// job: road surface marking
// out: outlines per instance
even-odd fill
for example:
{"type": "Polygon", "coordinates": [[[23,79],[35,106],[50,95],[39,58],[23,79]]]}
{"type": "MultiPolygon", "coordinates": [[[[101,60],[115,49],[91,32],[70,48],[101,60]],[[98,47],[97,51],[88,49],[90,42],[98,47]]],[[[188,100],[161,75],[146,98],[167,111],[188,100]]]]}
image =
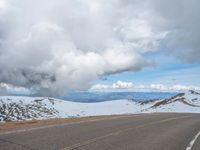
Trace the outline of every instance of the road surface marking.
{"type": "MultiPolygon", "coordinates": [[[[30,131],[43,129],[55,127],[61,127],[69,125],[81,124],[82,123],[93,122],[105,120],[110,120],[122,118],[136,117],[142,115],[140,114],[131,114],[129,115],[115,116],[106,118],[106,115],[105,118],[100,118],[88,120],[86,120],[75,122],[73,122],[69,123],[71,122],[60,124],[49,125],[43,126],[35,127],[24,129],[20,129],[12,131],[8,131],[6,132],[0,133],[0,135],[6,135],[16,133],[18,133],[30,131]]],[[[155,113],[154,113],[153,115],[159,115],[155,113]]]]}
{"type": "Polygon", "coordinates": [[[119,130],[114,132],[109,133],[105,135],[101,136],[91,139],[75,144],[68,147],[66,147],[60,150],[73,150],[83,146],[85,146],[98,141],[99,140],[100,140],[104,139],[108,137],[115,136],[119,135],[120,133],[129,131],[133,129],[138,129],[143,128],[150,125],[154,125],[160,123],[162,123],[174,120],[185,118],[192,117],[190,116],[185,116],[181,117],[175,117],[161,120],[156,122],[152,122],[147,124],[140,125],[136,127],[132,127],[124,129],[119,130]]]}
{"type": "Polygon", "coordinates": [[[192,150],[192,148],[195,142],[198,138],[200,135],[200,131],[199,131],[192,140],[189,144],[187,148],[185,149],[188,150],[192,150]]]}

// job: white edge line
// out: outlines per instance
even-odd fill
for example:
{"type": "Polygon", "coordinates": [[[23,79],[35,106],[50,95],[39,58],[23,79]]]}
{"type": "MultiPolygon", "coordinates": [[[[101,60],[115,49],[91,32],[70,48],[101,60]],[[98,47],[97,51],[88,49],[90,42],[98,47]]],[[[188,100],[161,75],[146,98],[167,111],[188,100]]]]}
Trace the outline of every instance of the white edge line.
{"type": "Polygon", "coordinates": [[[198,138],[200,135],[200,130],[190,142],[186,149],[187,150],[192,150],[192,148],[195,142],[198,138]]]}

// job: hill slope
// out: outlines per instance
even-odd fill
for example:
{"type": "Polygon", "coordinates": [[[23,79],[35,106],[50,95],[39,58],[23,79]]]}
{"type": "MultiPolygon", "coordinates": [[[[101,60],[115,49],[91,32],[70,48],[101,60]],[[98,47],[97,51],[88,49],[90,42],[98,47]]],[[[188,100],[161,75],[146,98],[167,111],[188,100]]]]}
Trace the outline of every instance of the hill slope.
{"type": "Polygon", "coordinates": [[[59,118],[75,117],[88,116],[104,115],[119,114],[143,113],[158,112],[183,112],[200,113],[200,93],[193,91],[188,91],[190,92],[177,94],[177,95],[168,99],[156,100],[151,100],[144,102],[136,102],[132,100],[126,100],[126,99],[111,101],[92,103],[82,103],[65,101],[58,99],[49,98],[43,97],[20,97],[4,96],[0,97],[0,121],[28,120],[36,119],[59,118]]]}
{"type": "Polygon", "coordinates": [[[200,113],[200,93],[196,92],[192,90],[186,93],[182,93],[178,94],[177,95],[167,99],[155,101],[157,102],[149,108],[144,110],[144,111],[161,112],[187,112],[196,113],[200,113]]]}

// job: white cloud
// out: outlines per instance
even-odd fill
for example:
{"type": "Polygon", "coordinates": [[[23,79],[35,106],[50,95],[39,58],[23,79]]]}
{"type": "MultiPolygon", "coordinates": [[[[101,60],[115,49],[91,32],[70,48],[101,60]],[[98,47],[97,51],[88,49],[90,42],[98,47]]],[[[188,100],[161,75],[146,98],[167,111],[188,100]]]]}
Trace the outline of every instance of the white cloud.
{"type": "Polygon", "coordinates": [[[4,83],[0,83],[0,88],[5,88],[7,90],[12,90],[21,91],[28,90],[22,87],[17,87],[11,84],[4,83]]]}
{"type": "Polygon", "coordinates": [[[129,5],[118,0],[104,1],[92,1],[94,0],[78,1],[62,0],[58,1],[50,0],[36,0],[32,1],[20,0],[8,0],[6,10],[0,13],[0,67],[2,71],[0,71],[0,81],[9,84],[30,89],[36,92],[37,95],[47,94],[52,95],[62,94],[68,90],[86,89],[90,87],[90,82],[102,75],[117,73],[125,71],[137,71],[147,66],[151,65],[151,60],[146,60],[143,56],[144,52],[152,49],[156,44],[158,40],[164,38],[158,33],[154,32],[150,24],[143,22],[146,19],[141,16],[137,16],[138,12],[134,11],[129,15],[133,8],[128,8],[129,5]],[[138,20],[135,26],[134,22],[135,18],[138,20]]]}
{"type": "Polygon", "coordinates": [[[190,90],[200,90],[200,87],[195,86],[191,86],[179,85],[175,85],[171,87],[170,86],[170,90],[181,90],[185,91],[190,90]]]}
{"type": "Polygon", "coordinates": [[[26,94],[30,94],[30,91],[27,89],[23,87],[18,87],[11,84],[3,83],[1,81],[0,86],[0,95],[7,95],[8,93],[13,94],[20,94],[18,93],[26,94]]]}
{"type": "Polygon", "coordinates": [[[133,88],[133,83],[131,82],[118,81],[112,85],[112,88],[115,89],[128,89],[133,88]]]}
{"type": "Polygon", "coordinates": [[[177,85],[169,86],[161,84],[157,84],[137,85],[135,83],[135,85],[131,82],[117,81],[117,82],[110,85],[103,84],[99,84],[93,85],[90,89],[90,90],[107,91],[123,90],[127,91],[144,92],[176,92],[192,90],[200,90],[200,87],[195,86],[177,85]]]}
{"type": "MultiPolygon", "coordinates": [[[[165,85],[159,84],[151,84],[149,87],[149,89],[161,91],[169,90],[168,89],[165,85]]],[[[148,87],[147,86],[147,88],[148,88],[148,87]]]]}
{"type": "Polygon", "coordinates": [[[93,85],[90,89],[91,90],[107,90],[111,88],[111,86],[102,84],[95,84],[97,85],[93,85]]]}
{"type": "Polygon", "coordinates": [[[142,1],[138,0],[131,1],[127,0],[123,1],[119,0],[90,0],[79,1],[65,0],[33,0],[29,1],[25,0],[0,0],[0,17],[0,82],[26,88],[35,91],[37,95],[57,95],[62,94],[67,90],[89,89],[91,81],[102,75],[112,74],[127,71],[138,71],[148,66],[152,65],[152,60],[146,60],[144,53],[154,51],[163,45],[173,50],[172,54],[178,55],[179,58],[192,62],[199,61],[199,34],[199,1],[195,0],[188,1],[184,0],[183,1],[175,0],[176,5],[168,1],[160,0],[151,1],[147,0],[142,1]],[[186,54],[182,48],[187,48],[186,54]],[[181,13],[184,9],[186,13],[181,13]]]}
{"type": "Polygon", "coordinates": [[[92,90],[105,90],[120,89],[129,89],[133,88],[133,83],[132,82],[118,81],[117,82],[112,84],[113,85],[98,84],[94,85],[89,89],[92,90]]]}
{"type": "Polygon", "coordinates": [[[0,8],[2,8],[6,6],[6,0],[0,0],[0,8]]]}

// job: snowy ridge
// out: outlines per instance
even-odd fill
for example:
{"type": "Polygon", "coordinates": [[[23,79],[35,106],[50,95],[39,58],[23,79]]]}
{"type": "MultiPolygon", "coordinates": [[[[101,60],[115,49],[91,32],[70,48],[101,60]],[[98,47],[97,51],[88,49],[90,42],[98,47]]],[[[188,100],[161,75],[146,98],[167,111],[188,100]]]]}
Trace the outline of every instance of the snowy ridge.
{"type": "Polygon", "coordinates": [[[196,113],[200,113],[200,93],[193,91],[188,91],[190,92],[177,94],[177,95],[167,99],[155,100],[150,100],[143,102],[137,102],[130,100],[125,99],[112,101],[101,102],[91,103],[82,103],[66,101],[63,100],[44,97],[26,97],[8,96],[4,96],[0,97],[0,121],[4,121],[27,120],[37,119],[60,118],[76,117],[87,116],[107,115],[118,114],[127,114],[140,113],[163,112],[183,112],[196,113]]]}
{"type": "Polygon", "coordinates": [[[196,113],[200,113],[200,93],[192,90],[189,91],[185,93],[183,93],[177,94],[177,95],[167,99],[155,101],[157,102],[149,108],[142,111],[151,112],[181,112],[196,113]]]}

